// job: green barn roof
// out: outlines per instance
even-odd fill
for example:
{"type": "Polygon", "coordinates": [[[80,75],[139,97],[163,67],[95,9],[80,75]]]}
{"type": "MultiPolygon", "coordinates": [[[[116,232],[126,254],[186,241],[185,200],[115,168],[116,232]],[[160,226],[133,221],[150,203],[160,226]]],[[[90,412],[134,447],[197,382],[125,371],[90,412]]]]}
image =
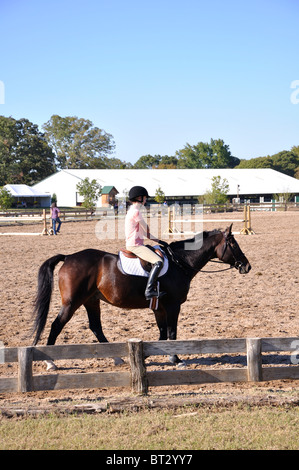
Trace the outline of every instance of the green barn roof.
{"type": "Polygon", "coordinates": [[[104,186],[101,191],[101,194],[109,194],[113,188],[114,189],[115,189],[116,192],[118,193],[118,192],[114,186],[104,186]]]}

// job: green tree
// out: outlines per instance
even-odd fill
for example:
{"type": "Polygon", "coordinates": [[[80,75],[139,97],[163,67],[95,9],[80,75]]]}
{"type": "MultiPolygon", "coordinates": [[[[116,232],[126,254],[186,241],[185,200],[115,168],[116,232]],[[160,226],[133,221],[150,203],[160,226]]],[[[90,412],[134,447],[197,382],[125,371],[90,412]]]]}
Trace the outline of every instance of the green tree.
{"type": "Polygon", "coordinates": [[[101,192],[101,188],[100,183],[99,185],[95,179],[94,179],[90,181],[89,178],[86,178],[76,185],[76,187],[79,193],[79,195],[83,197],[84,199],[82,206],[88,210],[94,210],[95,208],[95,203],[98,197],[100,196],[101,192]]]}
{"type": "Polygon", "coordinates": [[[11,117],[0,116],[0,185],[11,183],[22,184],[34,184],[45,178],[56,171],[55,160],[55,156],[48,144],[43,134],[38,130],[38,126],[25,119],[16,120],[11,117]]]}
{"type": "Polygon", "coordinates": [[[237,168],[270,168],[293,177],[299,176],[299,147],[292,147],[291,151],[282,151],[270,156],[263,157],[259,157],[241,161],[237,168]]]}
{"type": "Polygon", "coordinates": [[[244,169],[249,168],[253,169],[256,168],[273,168],[273,164],[272,160],[270,156],[266,156],[268,157],[260,157],[254,158],[247,160],[241,160],[239,164],[236,168],[244,169]]]}
{"type": "Polygon", "coordinates": [[[166,168],[164,169],[170,168],[168,169],[173,169],[177,168],[178,162],[178,158],[175,156],[170,156],[166,155],[161,157],[160,162],[157,168],[162,169],[166,168]]]}
{"type": "Polygon", "coordinates": [[[177,166],[178,160],[176,156],[172,156],[164,155],[165,156],[157,155],[151,156],[153,155],[148,155],[150,154],[140,157],[134,165],[133,168],[142,169],[149,169],[156,168],[160,169],[165,168],[176,168],[177,166]]]}
{"type": "Polygon", "coordinates": [[[229,184],[226,178],[222,180],[220,176],[215,176],[212,178],[211,189],[205,193],[204,198],[204,202],[207,204],[224,204],[226,203],[228,198],[227,196],[229,189],[229,184]]]}
{"type": "Polygon", "coordinates": [[[2,210],[6,210],[12,206],[14,198],[13,197],[7,189],[3,187],[3,188],[0,189],[0,206],[2,210]]]}
{"type": "Polygon", "coordinates": [[[155,198],[154,198],[157,203],[162,204],[165,199],[165,194],[162,190],[160,186],[159,186],[156,191],[155,194],[155,198]]]}
{"type": "Polygon", "coordinates": [[[108,156],[114,151],[115,145],[112,135],[108,134],[103,130],[93,126],[92,122],[86,119],[75,117],[62,117],[58,115],[53,115],[49,121],[43,125],[46,137],[56,156],[58,166],[60,169],[73,168],[71,169],[98,168],[109,168],[109,161],[108,156]]]}
{"type": "Polygon", "coordinates": [[[158,155],[153,156],[148,154],[148,155],[141,156],[136,162],[134,165],[134,168],[139,169],[150,169],[159,165],[159,164],[161,157],[162,156],[158,155]]]}
{"type": "Polygon", "coordinates": [[[192,146],[187,143],[184,149],[177,151],[176,154],[178,158],[178,168],[195,168],[199,169],[206,168],[233,168],[241,161],[237,158],[232,156],[228,145],[226,145],[222,139],[216,139],[218,140],[211,139],[209,143],[204,142],[200,142],[197,144],[192,146]]]}
{"type": "Polygon", "coordinates": [[[128,169],[133,168],[133,165],[129,162],[123,161],[119,159],[114,157],[110,157],[107,162],[107,165],[108,163],[110,169],[128,169]]]}
{"type": "Polygon", "coordinates": [[[296,170],[299,165],[299,157],[295,152],[289,151],[282,151],[278,153],[273,155],[272,155],[271,159],[273,163],[273,169],[276,170],[293,177],[295,174],[296,170]]]}

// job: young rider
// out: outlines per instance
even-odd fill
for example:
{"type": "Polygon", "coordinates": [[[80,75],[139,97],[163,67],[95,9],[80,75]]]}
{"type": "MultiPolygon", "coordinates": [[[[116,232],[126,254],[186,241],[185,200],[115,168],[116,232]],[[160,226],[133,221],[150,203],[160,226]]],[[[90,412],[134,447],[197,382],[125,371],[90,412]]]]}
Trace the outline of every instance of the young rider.
{"type": "Polygon", "coordinates": [[[133,186],[129,192],[129,200],[131,204],[126,216],[125,223],[126,249],[142,259],[151,263],[152,267],[149,276],[145,292],[146,299],[149,300],[154,297],[158,297],[158,292],[156,286],[156,282],[159,274],[163,266],[163,259],[149,248],[144,245],[144,238],[148,238],[157,242],[161,242],[156,237],[150,234],[150,230],[141,213],[141,207],[145,204],[148,197],[148,192],[143,186],[133,186]]]}

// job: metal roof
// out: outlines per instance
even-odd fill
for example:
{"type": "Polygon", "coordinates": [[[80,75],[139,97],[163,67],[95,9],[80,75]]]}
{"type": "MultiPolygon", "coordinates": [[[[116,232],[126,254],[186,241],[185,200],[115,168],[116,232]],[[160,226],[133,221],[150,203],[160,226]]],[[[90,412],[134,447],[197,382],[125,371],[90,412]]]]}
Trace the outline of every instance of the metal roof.
{"type": "MultiPolygon", "coordinates": [[[[239,194],[243,195],[293,193],[299,194],[299,180],[286,175],[271,169],[143,169],[113,169],[71,170],[60,170],[60,182],[64,172],[76,178],[76,180],[85,178],[96,179],[99,184],[103,187],[113,185],[119,192],[120,197],[126,194],[132,186],[137,185],[145,186],[149,192],[150,196],[154,196],[158,187],[160,187],[166,196],[195,196],[202,195],[211,189],[211,184],[213,176],[219,176],[223,179],[227,179],[229,186],[229,195],[237,195],[237,187],[239,184],[239,194]]],[[[47,182],[54,182],[57,173],[47,178],[47,182]]],[[[41,191],[43,187],[43,181],[36,185],[41,191]]]]}
{"type": "Polygon", "coordinates": [[[8,184],[3,187],[6,189],[10,192],[12,196],[17,197],[51,197],[50,193],[46,193],[42,192],[24,184],[8,184]]]}

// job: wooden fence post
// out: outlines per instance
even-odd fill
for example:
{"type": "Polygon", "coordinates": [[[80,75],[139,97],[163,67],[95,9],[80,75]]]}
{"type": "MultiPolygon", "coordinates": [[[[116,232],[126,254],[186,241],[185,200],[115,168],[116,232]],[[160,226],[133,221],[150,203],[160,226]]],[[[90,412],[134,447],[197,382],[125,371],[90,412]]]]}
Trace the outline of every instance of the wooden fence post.
{"type": "Polygon", "coordinates": [[[262,381],[262,359],[261,350],[262,342],[260,338],[246,338],[247,356],[247,365],[248,381],[259,382],[257,381],[262,381]]]}
{"type": "Polygon", "coordinates": [[[129,360],[131,371],[131,383],[132,391],[136,393],[143,394],[147,394],[148,388],[148,382],[146,374],[146,368],[144,363],[143,344],[142,340],[134,338],[128,340],[128,348],[129,360]]]}
{"type": "Polygon", "coordinates": [[[33,378],[32,369],[33,351],[33,347],[23,347],[18,349],[18,392],[28,392],[33,390],[33,378]]]}

